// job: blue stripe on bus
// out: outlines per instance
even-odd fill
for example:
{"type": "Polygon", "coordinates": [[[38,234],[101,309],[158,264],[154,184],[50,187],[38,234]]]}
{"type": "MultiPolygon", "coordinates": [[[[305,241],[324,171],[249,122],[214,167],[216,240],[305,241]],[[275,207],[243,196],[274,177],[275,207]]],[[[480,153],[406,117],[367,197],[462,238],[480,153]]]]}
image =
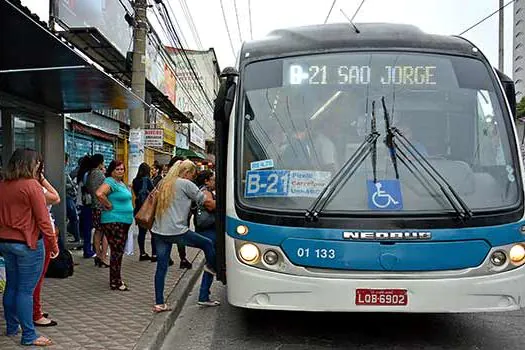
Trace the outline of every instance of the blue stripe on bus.
{"type": "MultiPolygon", "coordinates": [[[[335,229],[274,226],[248,222],[227,217],[227,232],[232,238],[281,247],[288,258],[294,265],[324,268],[376,271],[429,271],[461,269],[478,266],[483,262],[492,246],[498,246],[525,241],[525,235],[520,234],[520,227],[524,224],[519,222],[505,225],[486,227],[451,229],[421,230],[433,234],[430,240],[399,240],[392,244],[382,244],[377,240],[355,241],[343,239],[343,231],[351,231],[355,228],[335,229]],[[245,236],[237,235],[236,230],[238,225],[246,225],[250,232],[245,236]]],[[[360,232],[374,232],[370,230],[356,230],[360,232]]],[[[408,232],[416,232],[419,230],[404,230],[408,232]]],[[[390,230],[396,232],[402,230],[390,230]]]]}
{"type": "Polygon", "coordinates": [[[461,269],[478,266],[482,263],[491,248],[485,240],[458,241],[454,242],[439,242],[397,243],[393,245],[385,245],[374,242],[348,242],[291,238],[285,240],[281,246],[290,261],[295,265],[324,268],[372,271],[428,271],[461,269]]]}
{"type": "MultiPolygon", "coordinates": [[[[343,231],[377,232],[382,230],[360,230],[355,227],[347,227],[343,229],[319,228],[291,227],[269,225],[250,222],[239,220],[231,217],[227,217],[226,228],[227,234],[234,238],[242,240],[247,240],[260,243],[279,246],[288,238],[297,238],[321,240],[344,241],[343,236],[343,231]],[[236,227],[239,225],[246,225],[249,229],[248,235],[244,236],[236,234],[236,227]]],[[[509,224],[494,226],[462,228],[442,229],[433,229],[418,230],[414,229],[402,230],[387,230],[397,232],[401,231],[412,232],[423,231],[432,233],[431,242],[442,241],[485,240],[491,246],[499,246],[518,242],[525,241],[525,235],[520,234],[520,227],[525,225],[524,221],[509,224]]]]}

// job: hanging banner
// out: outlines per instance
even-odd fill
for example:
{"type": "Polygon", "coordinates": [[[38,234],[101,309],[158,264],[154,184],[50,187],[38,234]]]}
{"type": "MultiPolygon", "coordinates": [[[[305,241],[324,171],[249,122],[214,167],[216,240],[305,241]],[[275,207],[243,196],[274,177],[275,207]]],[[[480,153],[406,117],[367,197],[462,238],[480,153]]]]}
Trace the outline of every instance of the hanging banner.
{"type": "Polygon", "coordinates": [[[163,129],[148,129],[144,130],[145,141],[144,145],[150,147],[163,147],[164,131],[163,129]]]}

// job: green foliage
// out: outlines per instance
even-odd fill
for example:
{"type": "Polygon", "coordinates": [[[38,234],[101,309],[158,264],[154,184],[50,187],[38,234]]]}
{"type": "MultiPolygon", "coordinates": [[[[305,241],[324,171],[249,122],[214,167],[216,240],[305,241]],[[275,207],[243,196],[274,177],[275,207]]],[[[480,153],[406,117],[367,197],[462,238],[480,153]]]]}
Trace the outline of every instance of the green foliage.
{"type": "Polygon", "coordinates": [[[525,97],[523,97],[517,105],[517,113],[516,117],[519,118],[525,118],[525,97]]]}

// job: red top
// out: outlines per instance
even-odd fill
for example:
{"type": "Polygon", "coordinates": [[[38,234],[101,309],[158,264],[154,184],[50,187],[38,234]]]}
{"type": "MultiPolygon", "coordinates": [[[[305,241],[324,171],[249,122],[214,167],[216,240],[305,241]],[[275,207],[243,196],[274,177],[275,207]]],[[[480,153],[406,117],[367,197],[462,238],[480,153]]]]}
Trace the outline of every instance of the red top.
{"type": "Polygon", "coordinates": [[[44,238],[46,247],[51,247],[53,252],[58,250],[56,237],[53,230],[42,187],[36,179],[20,179],[18,180],[0,182],[0,240],[7,240],[25,242],[32,250],[37,248],[37,242],[40,232],[44,238]]]}

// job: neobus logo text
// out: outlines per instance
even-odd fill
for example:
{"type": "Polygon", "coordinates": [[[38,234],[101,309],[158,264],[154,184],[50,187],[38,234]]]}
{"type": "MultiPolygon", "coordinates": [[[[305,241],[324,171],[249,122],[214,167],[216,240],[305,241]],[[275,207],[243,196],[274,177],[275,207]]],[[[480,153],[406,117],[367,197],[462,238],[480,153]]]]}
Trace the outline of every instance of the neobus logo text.
{"type": "Polygon", "coordinates": [[[352,231],[343,232],[343,238],[351,240],[414,240],[426,240],[431,239],[431,232],[368,232],[352,231]]]}

